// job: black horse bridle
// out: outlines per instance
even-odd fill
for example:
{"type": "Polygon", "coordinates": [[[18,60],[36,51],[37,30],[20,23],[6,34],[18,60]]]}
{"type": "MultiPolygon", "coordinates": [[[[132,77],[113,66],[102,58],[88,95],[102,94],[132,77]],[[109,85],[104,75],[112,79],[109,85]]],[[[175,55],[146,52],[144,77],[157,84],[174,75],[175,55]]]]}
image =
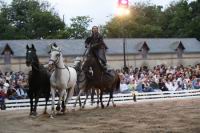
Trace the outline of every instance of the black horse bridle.
{"type": "MultiPolygon", "coordinates": [[[[34,63],[35,62],[33,58],[33,56],[32,54],[30,61],[31,66],[38,71],[40,71],[40,69],[35,66],[34,63]]],[[[32,52],[31,50],[30,52],[32,52]]],[[[35,54],[34,56],[36,56],[35,54]]]]}

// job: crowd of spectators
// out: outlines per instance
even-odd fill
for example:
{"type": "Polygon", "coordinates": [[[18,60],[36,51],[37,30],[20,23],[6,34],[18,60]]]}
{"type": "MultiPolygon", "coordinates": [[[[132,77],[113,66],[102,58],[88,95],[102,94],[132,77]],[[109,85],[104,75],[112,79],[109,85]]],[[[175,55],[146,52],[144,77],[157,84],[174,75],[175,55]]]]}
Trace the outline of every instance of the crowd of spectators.
{"type": "MultiPolygon", "coordinates": [[[[119,73],[121,81],[120,86],[120,92],[123,93],[128,93],[132,91],[143,92],[147,92],[168,91],[177,91],[189,89],[200,89],[200,64],[193,66],[188,66],[186,67],[182,65],[176,66],[171,66],[169,67],[165,65],[158,65],[154,67],[151,69],[145,66],[138,68],[129,67],[128,70],[129,71],[117,70],[118,74],[119,73]]],[[[25,73],[21,72],[9,72],[2,73],[0,70],[0,102],[4,101],[5,97],[6,98],[10,100],[23,99],[27,98],[28,87],[27,80],[27,76],[25,73]]]]}
{"type": "Polygon", "coordinates": [[[6,72],[4,73],[0,71],[0,96],[2,101],[3,99],[8,98],[10,100],[22,99],[27,98],[27,90],[28,88],[27,83],[27,79],[26,75],[22,72],[6,72]]]}
{"type": "Polygon", "coordinates": [[[123,70],[117,70],[120,74],[121,81],[120,90],[123,93],[127,93],[131,91],[144,92],[168,91],[177,91],[189,89],[200,89],[200,64],[193,66],[188,66],[186,67],[182,65],[177,66],[173,66],[159,65],[156,66],[151,69],[145,66],[143,67],[137,68],[129,67],[128,71],[124,72],[123,70]]]}

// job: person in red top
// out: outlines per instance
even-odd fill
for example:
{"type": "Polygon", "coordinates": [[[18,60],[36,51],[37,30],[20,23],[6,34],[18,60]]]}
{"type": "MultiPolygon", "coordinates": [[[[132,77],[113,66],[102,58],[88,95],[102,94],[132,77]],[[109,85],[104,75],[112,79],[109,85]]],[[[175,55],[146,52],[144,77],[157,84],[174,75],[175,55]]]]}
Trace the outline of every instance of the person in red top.
{"type": "Polygon", "coordinates": [[[0,90],[0,108],[1,110],[5,110],[6,108],[5,101],[6,95],[3,89],[1,87],[0,90]]]}

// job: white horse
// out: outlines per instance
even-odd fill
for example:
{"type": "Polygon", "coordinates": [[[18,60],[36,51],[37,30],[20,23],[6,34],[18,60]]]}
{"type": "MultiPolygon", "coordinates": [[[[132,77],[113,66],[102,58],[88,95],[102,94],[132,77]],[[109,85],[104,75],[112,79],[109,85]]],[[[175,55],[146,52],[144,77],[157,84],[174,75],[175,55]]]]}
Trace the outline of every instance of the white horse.
{"type": "Polygon", "coordinates": [[[62,111],[64,114],[66,105],[71,97],[73,96],[74,92],[74,88],[76,84],[77,78],[77,74],[75,69],[71,67],[65,66],[64,62],[63,61],[63,57],[61,51],[61,49],[55,44],[53,44],[49,47],[51,47],[50,52],[50,57],[48,65],[49,69],[50,70],[54,69],[50,79],[51,87],[52,103],[51,116],[52,119],[55,114],[54,106],[55,104],[55,96],[56,90],[58,91],[59,95],[59,99],[58,104],[56,108],[57,111],[60,111],[61,100],[63,100],[62,107],[63,107],[62,111]]]}

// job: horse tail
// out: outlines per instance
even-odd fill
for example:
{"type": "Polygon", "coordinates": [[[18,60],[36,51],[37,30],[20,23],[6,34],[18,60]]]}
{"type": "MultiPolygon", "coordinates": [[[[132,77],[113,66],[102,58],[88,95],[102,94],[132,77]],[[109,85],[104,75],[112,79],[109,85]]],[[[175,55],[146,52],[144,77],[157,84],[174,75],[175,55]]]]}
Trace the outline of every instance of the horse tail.
{"type": "Polygon", "coordinates": [[[117,73],[116,86],[116,91],[118,92],[120,89],[120,78],[118,74],[117,73]]]}

